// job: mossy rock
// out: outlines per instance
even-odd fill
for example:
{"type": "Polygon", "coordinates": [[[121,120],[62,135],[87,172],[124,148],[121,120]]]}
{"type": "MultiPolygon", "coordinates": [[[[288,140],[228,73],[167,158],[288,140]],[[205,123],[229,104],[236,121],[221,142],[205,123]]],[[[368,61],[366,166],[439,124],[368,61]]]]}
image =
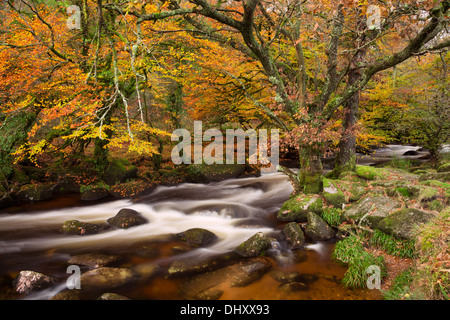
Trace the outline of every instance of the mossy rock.
{"type": "Polygon", "coordinates": [[[335,237],[336,233],[320,216],[312,212],[308,212],[307,217],[308,224],[305,230],[305,233],[307,237],[315,241],[329,240],[335,237]]]}
{"type": "Polygon", "coordinates": [[[292,198],[284,202],[277,215],[278,220],[286,222],[306,222],[307,218],[306,215],[308,211],[314,212],[319,214],[323,212],[323,205],[322,198],[318,195],[306,195],[302,194],[292,198]]]}
{"type": "Polygon", "coordinates": [[[363,178],[367,180],[372,180],[383,179],[384,177],[384,170],[382,169],[377,168],[369,166],[362,166],[360,165],[356,167],[356,174],[361,178],[363,178]]]}
{"type": "Polygon", "coordinates": [[[62,226],[61,231],[66,234],[75,235],[83,235],[96,234],[102,230],[102,228],[100,225],[84,222],[77,220],[69,220],[64,222],[62,226]]]}
{"type": "Polygon", "coordinates": [[[143,217],[140,213],[132,209],[124,208],[119,211],[114,217],[107,219],[107,221],[111,226],[122,229],[127,229],[131,227],[138,226],[144,224],[145,224],[149,221],[147,219],[143,217]]]}
{"type": "Polygon", "coordinates": [[[234,252],[243,257],[254,257],[258,256],[262,254],[272,246],[271,241],[267,236],[260,232],[254,235],[242,243],[236,248],[235,247],[234,252]]]}
{"type": "Polygon", "coordinates": [[[333,206],[338,208],[342,208],[342,205],[346,203],[347,202],[343,192],[339,189],[336,183],[332,180],[331,180],[324,178],[323,181],[323,195],[326,201],[333,206]]]}
{"type": "Polygon", "coordinates": [[[14,168],[13,171],[13,175],[12,177],[13,181],[17,182],[20,184],[26,184],[30,183],[30,179],[26,173],[24,171],[17,168],[14,168]]]}
{"type": "Polygon", "coordinates": [[[106,198],[110,195],[108,190],[104,188],[98,187],[94,187],[96,188],[89,189],[82,193],[81,198],[82,201],[93,201],[100,200],[106,198]]]}
{"type": "Polygon", "coordinates": [[[392,212],[397,209],[401,208],[402,204],[401,202],[395,199],[380,195],[378,196],[369,196],[361,200],[353,205],[352,207],[345,210],[341,216],[342,221],[346,221],[352,219],[358,223],[365,215],[365,218],[372,227],[376,226],[380,221],[386,217],[392,212]]]}
{"type": "Polygon", "coordinates": [[[245,170],[245,164],[210,164],[212,165],[204,164],[192,164],[187,168],[188,174],[188,180],[192,182],[197,182],[204,183],[215,182],[239,177],[245,170]]]}
{"type": "Polygon", "coordinates": [[[439,173],[425,174],[420,176],[419,181],[420,182],[428,180],[437,180],[441,182],[448,183],[450,182],[450,172],[441,172],[439,173]]]}
{"type": "Polygon", "coordinates": [[[133,180],[125,182],[116,184],[110,188],[109,194],[118,199],[134,199],[143,196],[152,192],[156,188],[156,184],[151,183],[141,180],[133,180]]]}
{"type": "Polygon", "coordinates": [[[210,231],[202,228],[193,228],[185,231],[176,235],[177,238],[183,241],[192,246],[204,246],[213,242],[217,240],[218,239],[217,235],[210,231]]]}
{"type": "Polygon", "coordinates": [[[437,170],[438,173],[449,172],[450,172],[450,162],[448,163],[446,163],[440,166],[437,170]]]}
{"type": "Polygon", "coordinates": [[[377,226],[378,229],[387,234],[393,235],[399,238],[404,239],[412,239],[414,235],[414,232],[418,225],[426,223],[431,220],[435,216],[431,213],[427,212],[417,209],[411,208],[405,208],[392,213],[388,216],[380,221],[377,226]]]}
{"type": "Polygon", "coordinates": [[[420,202],[426,202],[434,200],[439,194],[439,193],[438,189],[431,187],[425,187],[427,188],[423,188],[419,191],[418,200],[420,202]]]}
{"type": "Polygon", "coordinates": [[[361,179],[356,172],[350,171],[346,171],[344,172],[343,172],[339,175],[338,179],[344,181],[356,182],[360,182],[362,181],[361,179]]]}
{"type": "Polygon", "coordinates": [[[53,197],[53,186],[49,184],[29,184],[21,187],[20,191],[13,197],[20,201],[42,201],[50,199],[53,197]]]}
{"type": "Polygon", "coordinates": [[[303,232],[298,223],[294,222],[290,222],[285,225],[283,229],[283,233],[291,249],[297,249],[303,247],[303,246],[305,242],[305,237],[303,232]]]}
{"type": "Polygon", "coordinates": [[[117,159],[112,162],[108,167],[105,172],[103,179],[108,185],[114,185],[117,183],[121,183],[127,181],[128,179],[132,179],[137,178],[138,169],[127,161],[122,159],[117,159]]]}

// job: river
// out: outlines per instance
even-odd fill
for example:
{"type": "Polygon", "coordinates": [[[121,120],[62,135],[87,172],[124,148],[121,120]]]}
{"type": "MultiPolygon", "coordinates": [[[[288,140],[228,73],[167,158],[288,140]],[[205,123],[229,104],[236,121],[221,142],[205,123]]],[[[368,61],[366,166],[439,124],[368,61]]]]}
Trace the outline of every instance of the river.
{"type": "MultiPolygon", "coordinates": [[[[349,290],[339,283],[347,269],[330,258],[335,242],[307,242],[305,248],[292,251],[287,245],[281,232],[283,224],[276,220],[276,214],[283,202],[289,198],[292,188],[286,177],[279,172],[250,178],[232,179],[210,184],[194,184],[186,183],[171,187],[161,186],[148,195],[135,200],[118,200],[86,204],[79,200],[79,195],[59,196],[47,201],[27,204],[0,210],[0,276],[14,277],[20,270],[33,270],[56,277],[60,282],[48,290],[26,297],[30,299],[48,299],[65,288],[67,262],[73,255],[96,252],[118,255],[122,257],[121,265],[131,267],[151,263],[166,268],[172,261],[182,259],[202,259],[231,251],[258,231],[273,237],[273,247],[266,253],[272,263],[272,271],[267,273],[260,279],[247,286],[226,288],[219,299],[289,300],[294,299],[381,299],[381,293],[376,290],[349,290]],[[76,236],[61,234],[60,229],[64,221],[73,219],[93,223],[101,224],[124,208],[135,209],[150,222],[127,229],[116,229],[92,235],[76,236]],[[187,251],[177,250],[179,243],[174,243],[172,236],[191,228],[204,228],[216,234],[219,238],[212,245],[187,251]],[[280,284],[272,275],[277,271],[314,275],[315,280],[303,290],[297,291],[280,290],[280,284]],[[142,255],[142,245],[153,248],[154,255],[142,255]]],[[[167,277],[164,273],[118,292],[132,299],[183,299],[178,288],[191,276],[167,277]]],[[[414,147],[400,148],[390,147],[390,152],[381,149],[377,156],[388,157],[418,148],[414,147]]],[[[365,157],[365,164],[375,160],[365,157]]]]}

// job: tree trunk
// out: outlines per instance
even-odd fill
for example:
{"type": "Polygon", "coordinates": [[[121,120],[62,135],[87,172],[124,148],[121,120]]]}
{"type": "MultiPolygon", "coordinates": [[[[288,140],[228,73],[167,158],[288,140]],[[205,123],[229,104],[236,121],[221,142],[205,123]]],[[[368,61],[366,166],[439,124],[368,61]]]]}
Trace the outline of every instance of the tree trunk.
{"type": "Polygon", "coordinates": [[[313,150],[306,148],[304,148],[299,150],[299,163],[300,161],[299,179],[300,191],[306,194],[317,194],[321,192],[323,188],[323,184],[322,180],[323,176],[323,169],[321,161],[320,154],[313,150]]]}
{"type": "MultiPolygon", "coordinates": [[[[339,150],[336,160],[335,167],[331,176],[338,177],[342,172],[349,171],[356,171],[356,128],[358,117],[358,113],[360,98],[360,94],[358,90],[353,96],[348,99],[345,105],[345,112],[343,126],[344,131],[338,146],[339,150]]],[[[355,46],[361,48],[357,50],[351,62],[351,70],[348,75],[348,87],[356,85],[362,76],[359,66],[364,60],[366,54],[366,50],[363,45],[365,40],[364,32],[363,32],[367,25],[365,16],[359,14],[358,29],[361,33],[355,41],[355,46]]]]}

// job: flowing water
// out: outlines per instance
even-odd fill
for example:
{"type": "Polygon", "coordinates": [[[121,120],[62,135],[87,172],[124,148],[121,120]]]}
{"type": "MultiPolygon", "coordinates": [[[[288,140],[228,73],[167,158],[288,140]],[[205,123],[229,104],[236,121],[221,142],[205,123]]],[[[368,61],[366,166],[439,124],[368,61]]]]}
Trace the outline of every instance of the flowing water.
{"type": "MultiPolygon", "coordinates": [[[[0,275],[14,277],[20,270],[33,270],[56,277],[61,281],[51,289],[29,296],[28,299],[48,299],[65,288],[67,262],[71,256],[82,253],[99,252],[123,256],[122,266],[133,267],[151,262],[166,268],[173,260],[182,258],[201,259],[229,252],[258,231],[273,237],[273,246],[267,253],[272,264],[272,272],[278,270],[288,272],[292,271],[315,275],[317,280],[310,284],[307,290],[296,292],[286,292],[279,289],[280,284],[268,273],[257,281],[245,287],[225,289],[221,299],[379,299],[381,294],[375,290],[350,290],[341,286],[339,282],[347,269],[330,259],[334,242],[308,243],[304,249],[291,251],[285,242],[281,230],[283,225],[276,220],[276,213],[293,190],[283,173],[276,173],[253,178],[232,179],[210,184],[183,184],[171,187],[159,187],[149,195],[137,200],[117,200],[88,205],[79,201],[77,196],[66,196],[47,201],[13,207],[0,211],[0,275]],[[150,222],[127,229],[114,229],[93,235],[75,236],[63,234],[59,231],[64,221],[74,219],[86,222],[102,224],[123,208],[131,208],[141,213],[150,222]],[[219,238],[212,245],[187,251],[173,250],[181,244],[174,242],[172,235],[191,228],[204,228],[216,234],[219,238]],[[144,244],[153,249],[153,254],[143,256],[139,250],[144,244]]],[[[168,277],[161,275],[120,292],[133,299],[182,299],[178,287],[190,276],[168,277]]]]}

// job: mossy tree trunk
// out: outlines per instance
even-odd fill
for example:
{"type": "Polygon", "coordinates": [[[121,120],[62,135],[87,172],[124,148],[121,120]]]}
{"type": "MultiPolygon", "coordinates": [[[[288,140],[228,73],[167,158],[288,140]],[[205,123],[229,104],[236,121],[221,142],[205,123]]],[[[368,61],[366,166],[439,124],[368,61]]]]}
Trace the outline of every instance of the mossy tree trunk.
{"type": "Polygon", "coordinates": [[[299,162],[300,166],[299,175],[299,190],[304,193],[309,194],[317,194],[321,192],[323,188],[323,184],[322,180],[323,176],[323,169],[320,154],[317,152],[308,148],[302,148],[299,152],[299,162]]]}

